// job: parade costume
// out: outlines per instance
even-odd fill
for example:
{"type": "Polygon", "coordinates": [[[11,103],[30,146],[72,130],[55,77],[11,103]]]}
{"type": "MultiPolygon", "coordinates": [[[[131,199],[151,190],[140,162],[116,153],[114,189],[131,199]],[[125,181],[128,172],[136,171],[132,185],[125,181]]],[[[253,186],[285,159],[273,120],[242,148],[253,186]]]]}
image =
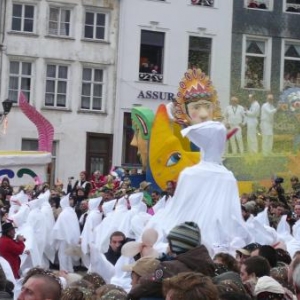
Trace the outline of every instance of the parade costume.
{"type": "MultiPolygon", "coordinates": [[[[167,234],[172,228],[180,223],[188,221],[193,221],[197,223],[201,230],[204,244],[218,252],[218,248],[222,246],[224,249],[224,236],[218,229],[222,227],[222,231],[232,238],[239,237],[236,224],[243,224],[237,182],[232,172],[226,169],[222,164],[222,155],[225,149],[226,135],[226,129],[224,125],[217,121],[206,120],[190,126],[192,114],[189,114],[188,108],[189,103],[195,103],[200,100],[199,105],[203,105],[201,100],[205,100],[204,105],[214,105],[213,118],[218,119],[221,114],[215,91],[207,77],[199,70],[189,70],[185,75],[184,80],[180,82],[180,87],[175,107],[176,111],[175,116],[182,123],[189,126],[181,131],[182,135],[188,137],[191,142],[201,149],[201,161],[192,167],[188,167],[181,172],[178,180],[178,184],[174,195],[167,207],[156,216],[154,215],[147,227],[161,228],[167,234]]],[[[230,249],[230,244],[226,246],[230,249]]]]}

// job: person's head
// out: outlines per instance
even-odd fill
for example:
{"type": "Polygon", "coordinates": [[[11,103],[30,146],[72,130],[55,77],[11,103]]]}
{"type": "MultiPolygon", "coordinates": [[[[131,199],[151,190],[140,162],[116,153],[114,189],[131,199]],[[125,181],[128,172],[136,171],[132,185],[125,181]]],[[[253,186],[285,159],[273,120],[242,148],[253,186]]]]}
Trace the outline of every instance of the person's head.
{"type": "Polygon", "coordinates": [[[277,263],[277,255],[276,251],[272,246],[268,245],[262,245],[259,250],[258,253],[258,255],[263,257],[267,259],[269,263],[271,268],[276,267],[277,263]]]}
{"type": "Polygon", "coordinates": [[[296,176],[292,176],[290,179],[290,181],[292,185],[292,186],[297,183],[299,183],[299,178],[296,176]]]}
{"type": "Polygon", "coordinates": [[[119,231],[115,231],[117,232],[113,232],[110,237],[110,245],[111,249],[115,252],[119,252],[121,247],[125,241],[126,238],[123,232],[119,231]]]}
{"type": "Polygon", "coordinates": [[[276,280],[271,277],[267,276],[262,276],[262,277],[258,279],[257,283],[255,286],[254,293],[256,297],[257,300],[269,300],[267,299],[279,300],[284,299],[285,291],[283,287],[276,280]]]}
{"type": "Polygon", "coordinates": [[[63,290],[60,300],[93,300],[95,299],[94,294],[92,290],[80,287],[67,287],[67,288],[63,290]]]}
{"type": "Polygon", "coordinates": [[[272,93],[268,93],[267,98],[267,102],[271,104],[273,104],[274,100],[274,97],[272,93]]]}
{"type": "Polygon", "coordinates": [[[92,272],[93,273],[88,273],[84,275],[82,279],[88,281],[92,283],[95,290],[102,286],[106,284],[104,280],[99,274],[92,272]]]}
{"type": "Polygon", "coordinates": [[[54,300],[61,299],[61,293],[62,289],[60,279],[50,272],[45,271],[42,269],[35,268],[28,272],[26,276],[23,281],[22,286],[21,292],[17,300],[54,300]]]}
{"type": "Polygon", "coordinates": [[[241,209],[243,218],[246,222],[247,220],[250,216],[251,214],[249,210],[247,209],[246,205],[241,205],[241,209]]]}
{"type": "Polygon", "coordinates": [[[294,207],[294,212],[298,218],[299,216],[300,218],[300,204],[296,204],[294,207]]]}
{"type": "Polygon", "coordinates": [[[280,283],[282,286],[287,287],[288,287],[288,266],[286,265],[282,266],[280,266],[278,267],[272,268],[270,272],[270,276],[280,283]]]}
{"type": "Polygon", "coordinates": [[[93,174],[93,175],[95,179],[99,179],[101,176],[101,172],[98,170],[96,170],[93,174]]]}
{"type": "Polygon", "coordinates": [[[176,188],[176,182],[174,181],[167,181],[166,184],[166,190],[168,194],[168,195],[173,196],[176,188]]]}
{"type": "Polygon", "coordinates": [[[131,268],[131,276],[132,282],[131,280],[132,287],[136,286],[140,282],[140,278],[146,276],[153,274],[159,264],[159,261],[153,257],[145,256],[136,261],[136,262],[131,268]]]}
{"type": "Polygon", "coordinates": [[[2,225],[2,235],[6,236],[13,239],[15,236],[15,228],[12,223],[6,223],[2,225]]]}
{"type": "Polygon", "coordinates": [[[215,255],[213,261],[215,262],[213,263],[224,265],[228,271],[233,271],[238,273],[239,271],[238,263],[237,262],[235,258],[231,255],[227,253],[220,252],[215,255]]]}
{"type": "Polygon", "coordinates": [[[201,236],[200,229],[196,223],[192,222],[185,222],[181,224],[180,224],[172,229],[167,236],[167,239],[169,243],[169,246],[171,253],[178,255],[179,254],[184,253],[192,249],[193,249],[201,244],[201,236]]]}
{"type": "Polygon", "coordinates": [[[10,186],[10,183],[8,178],[6,177],[4,177],[1,182],[1,185],[4,187],[10,186]]]}
{"type": "Polygon", "coordinates": [[[248,97],[250,103],[254,102],[255,101],[254,94],[249,94],[248,97]]]}
{"type": "Polygon", "coordinates": [[[86,171],[81,171],[79,175],[81,181],[85,181],[87,179],[87,175],[86,171]]]}
{"type": "Polygon", "coordinates": [[[81,212],[83,213],[87,211],[88,209],[88,201],[86,200],[82,200],[79,207],[81,212]]]}
{"type": "Polygon", "coordinates": [[[165,279],[163,282],[163,289],[166,300],[178,300],[187,299],[210,300],[218,300],[218,292],[216,287],[213,283],[210,277],[202,275],[201,273],[189,272],[183,272],[173,277],[165,279]]]}
{"type": "Polygon", "coordinates": [[[234,96],[233,96],[230,101],[230,104],[233,106],[237,106],[239,102],[238,98],[234,96]]]}
{"type": "Polygon", "coordinates": [[[258,250],[261,245],[257,243],[250,243],[244,247],[237,250],[236,251],[236,260],[238,264],[239,268],[243,262],[248,258],[249,258],[254,251],[258,251],[258,250]]]}
{"type": "Polygon", "coordinates": [[[160,193],[159,192],[155,190],[156,191],[152,191],[151,196],[153,203],[153,204],[157,203],[160,198],[160,193]]]}
{"type": "Polygon", "coordinates": [[[102,286],[96,290],[96,295],[97,299],[102,299],[102,297],[113,291],[118,291],[126,295],[126,293],[124,289],[116,285],[112,284],[107,284],[102,286]]]}
{"type": "Polygon", "coordinates": [[[243,283],[251,279],[254,279],[259,278],[263,276],[269,276],[270,274],[270,267],[269,263],[264,257],[258,256],[252,256],[254,257],[247,258],[241,265],[240,273],[241,279],[243,283]]]}
{"type": "MultiPolygon", "coordinates": [[[[292,274],[292,280],[295,290],[297,296],[300,295],[300,265],[298,264],[296,268],[294,270],[292,274]]],[[[297,299],[299,299],[298,297],[297,299]]]]}

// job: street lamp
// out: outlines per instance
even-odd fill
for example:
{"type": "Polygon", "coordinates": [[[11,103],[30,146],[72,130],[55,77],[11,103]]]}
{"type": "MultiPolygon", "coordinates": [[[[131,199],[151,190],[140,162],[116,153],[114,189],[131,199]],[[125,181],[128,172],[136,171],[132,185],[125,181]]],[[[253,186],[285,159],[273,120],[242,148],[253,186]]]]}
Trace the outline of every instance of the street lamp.
{"type": "Polygon", "coordinates": [[[0,125],[4,120],[6,116],[7,116],[11,109],[13,104],[13,102],[14,101],[7,99],[3,101],[2,104],[3,109],[3,113],[0,113],[0,125]]]}

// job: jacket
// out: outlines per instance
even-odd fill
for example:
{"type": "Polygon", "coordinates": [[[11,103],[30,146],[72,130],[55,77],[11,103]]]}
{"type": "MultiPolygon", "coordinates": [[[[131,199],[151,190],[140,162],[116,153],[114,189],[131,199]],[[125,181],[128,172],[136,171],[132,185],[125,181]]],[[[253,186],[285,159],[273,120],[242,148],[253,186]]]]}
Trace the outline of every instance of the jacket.
{"type": "Polygon", "coordinates": [[[161,262],[154,273],[140,279],[140,283],[131,289],[128,295],[128,299],[135,300],[146,297],[163,298],[162,289],[162,283],[164,279],[169,278],[178,274],[182,272],[198,272],[204,275],[212,277],[214,276],[215,266],[205,246],[201,245],[197,247],[177,256],[174,260],[161,262]]]}
{"type": "Polygon", "coordinates": [[[0,239],[0,254],[3,258],[7,260],[11,267],[15,278],[19,278],[20,259],[19,254],[20,256],[23,252],[25,248],[25,244],[21,241],[15,241],[15,240],[11,238],[6,236],[2,236],[0,239]]]}

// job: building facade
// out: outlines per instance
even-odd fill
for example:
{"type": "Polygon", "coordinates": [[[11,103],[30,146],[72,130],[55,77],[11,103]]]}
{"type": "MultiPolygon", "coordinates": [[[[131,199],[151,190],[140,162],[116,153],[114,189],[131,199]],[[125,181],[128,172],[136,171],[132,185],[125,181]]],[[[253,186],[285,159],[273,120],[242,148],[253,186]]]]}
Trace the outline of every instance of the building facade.
{"type": "Polygon", "coordinates": [[[199,67],[210,76],[218,92],[221,105],[228,102],[230,83],[230,70],[232,1],[212,0],[183,0],[179,1],[167,0],[121,0],[120,5],[120,31],[118,53],[116,112],[114,127],[114,144],[113,159],[114,165],[130,165],[137,162],[130,150],[130,141],[132,134],[130,119],[130,112],[132,107],[145,106],[155,111],[161,103],[166,104],[174,98],[177,92],[179,82],[188,68],[193,67],[199,67]]]}
{"type": "Polygon", "coordinates": [[[119,8],[119,0],[84,0],[80,1],[72,0],[4,0],[0,3],[5,3],[6,11],[1,17],[5,25],[2,41],[3,45],[1,55],[2,66],[1,71],[1,86],[0,97],[2,101],[7,98],[14,101],[14,105],[8,117],[8,124],[5,136],[1,134],[0,145],[1,150],[37,150],[37,143],[38,135],[34,124],[24,116],[17,103],[19,91],[23,91],[31,104],[47,118],[54,125],[53,161],[50,174],[52,182],[57,178],[66,182],[68,177],[73,176],[78,177],[78,173],[82,170],[87,170],[90,174],[97,169],[105,173],[110,169],[112,161],[113,135],[114,121],[113,123],[116,83],[116,63],[118,32],[119,8]]]}
{"type": "Polygon", "coordinates": [[[247,95],[254,92],[260,103],[264,101],[267,92],[271,91],[276,95],[277,99],[281,91],[288,87],[300,87],[300,33],[297,29],[300,19],[300,0],[285,0],[281,1],[271,0],[256,1],[248,0],[234,0],[232,34],[232,52],[231,75],[231,90],[232,94],[239,95],[242,102],[247,103],[247,95]]]}

